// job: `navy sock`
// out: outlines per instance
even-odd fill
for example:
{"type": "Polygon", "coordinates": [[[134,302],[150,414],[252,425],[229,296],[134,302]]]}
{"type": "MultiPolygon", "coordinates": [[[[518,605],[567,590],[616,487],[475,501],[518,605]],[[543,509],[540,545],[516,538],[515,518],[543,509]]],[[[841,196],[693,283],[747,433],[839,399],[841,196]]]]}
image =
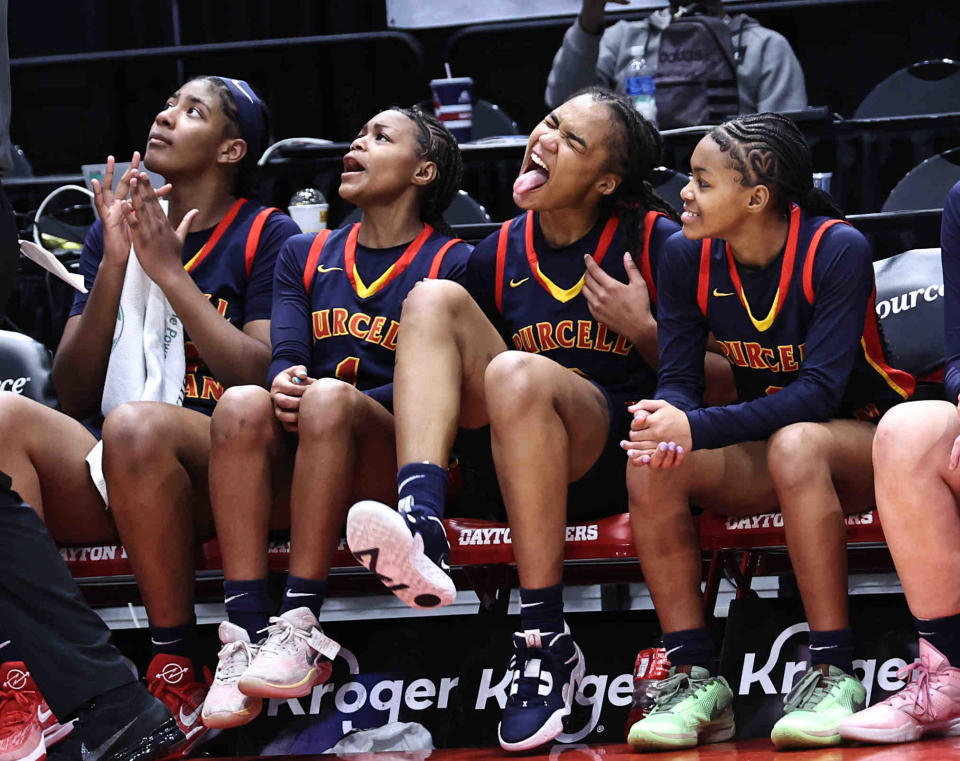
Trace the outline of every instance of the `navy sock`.
{"type": "Polygon", "coordinates": [[[150,624],[149,629],[151,641],[151,657],[161,654],[172,655],[189,658],[195,661],[196,647],[196,621],[193,617],[188,623],[171,627],[160,627],[150,624]]]}
{"type": "MultiPolygon", "coordinates": [[[[925,639],[945,656],[951,665],[960,665],[960,613],[950,616],[926,620],[913,617],[914,624],[919,635],[925,639]]],[[[1,658],[4,651],[0,651],[1,658]]]]}
{"type": "Polygon", "coordinates": [[[534,629],[538,629],[542,632],[562,632],[564,628],[563,607],[563,585],[562,583],[539,589],[526,589],[521,587],[519,591],[521,607],[520,609],[521,629],[525,631],[534,629]]]}
{"type": "Polygon", "coordinates": [[[672,666],[696,666],[706,669],[713,674],[713,663],[715,648],[714,643],[709,631],[705,626],[700,628],[663,633],[663,645],[667,652],[667,658],[672,666]]]}
{"type": "Polygon", "coordinates": [[[852,662],[853,658],[853,634],[850,628],[840,630],[830,631],[809,631],[809,646],[811,666],[825,664],[833,665],[848,674],[853,674],[852,662]]]}
{"type": "Polygon", "coordinates": [[[291,610],[301,607],[308,607],[315,616],[319,617],[319,613],[325,598],[327,587],[327,581],[307,579],[288,574],[285,591],[280,610],[281,615],[291,610]]]}
{"type": "Polygon", "coordinates": [[[418,507],[431,511],[437,518],[443,519],[449,477],[446,470],[440,466],[426,462],[406,464],[399,469],[397,477],[399,502],[411,496],[418,507]]]}
{"type": "Polygon", "coordinates": [[[250,637],[251,642],[255,642],[263,637],[257,632],[267,626],[271,607],[268,592],[268,578],[238,581],[224,580],[224,601],[227,615],[229,621],[245,629],[250,637]]]}

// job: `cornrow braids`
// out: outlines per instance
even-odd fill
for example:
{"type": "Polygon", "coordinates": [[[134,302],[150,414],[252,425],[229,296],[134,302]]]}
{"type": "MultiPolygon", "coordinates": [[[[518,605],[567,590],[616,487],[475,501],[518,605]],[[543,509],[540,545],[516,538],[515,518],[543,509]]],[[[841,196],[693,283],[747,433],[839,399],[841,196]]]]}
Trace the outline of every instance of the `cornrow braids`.
{"type": "Polygon", "coordinates": [[[420,219],[441,233],[454,238],[454,232],[443,216],[459,190],[462,178],[462,158],[458,143],[452,133],[434,116],[424,113],[418,107],[406,108],[395,106],[390,109],[403,114],[412,120],[417,128],[417,140],[420,147],[420,157],[436,163],[437,177],[426,187],[421,198],[420,219]]]}
{"type": "Polygon", "coordinates": [[[644,231],[644,219],[646,211],[659,211],[675,221],[680,221],[676,210],[656,192],[651,182],[654,170],[661,162],[663,143],[662,138],[654,126],[639,114],[628,99],[605,88],[593,86],[578,91],[571,98],[587,94],[596,102],[604,104],[612,115],[621,133],[618,138],[610,140],[610,170],[620,175],[621,181],[613,194],[604,197],[602,208],[618,213],[628,251],[636,261],[641,254],[644,231]]]}
{"type": "MultiPolygon", "coordinates": [[[[191,81],[204,81],[218,97],[223,111],[229,122],[229,132],[225,131],[225,137],[241,137],[238,109],[233,95],[223,81],[218,76],[203,75],[194,77],[191,81]]],[[[259,156],[253,155],[249,151],[240,163],[234,183],[234,196],[250,198],[257,196],[259,181],[259,170],[257,164],[259,156]]],[[[263,130],[259,141],[261,146],[269,145],[270,115],[268,110],[260,97],[263,130]]]]}
{"type": "Polygon", "coordinates": [[[793,121],[777,113],[768,112],[744,116],[721,124],[709,132],[709,137],[715,141],[721,150],[729,153],[732,168],[741,175],[741,184],[747,187],[765,185],[770,191],[773,204],[783,213],[787,213],[791,203],[797,203],[811,215],[844,219],[844,214],[830,196],[813,185],[813,165],[811,153],[802,133],[793,121]]]}

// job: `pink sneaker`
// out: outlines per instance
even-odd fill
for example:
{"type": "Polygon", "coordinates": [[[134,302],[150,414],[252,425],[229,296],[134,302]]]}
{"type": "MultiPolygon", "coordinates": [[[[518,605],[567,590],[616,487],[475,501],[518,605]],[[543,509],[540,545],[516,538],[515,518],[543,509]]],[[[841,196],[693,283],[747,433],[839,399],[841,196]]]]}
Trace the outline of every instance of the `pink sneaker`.
{"type": "Polygon", "coordinates": [[[340,650],[339,644],[324,635],[316,618],[308,607],[302,607],[287,612],[278,617],[271,617],[269,626],[265,629],[267,636],[253,661],[238,681],[238,689],[242,694],[255,697],[282,698],[304,697],[309,694],[314,686],[327,681],[332,671],[332,661],[340,650]]]}
{"type": "Polygon", "coordinates": [[[907,665],[897,673],[899,678],[906,679],[915,671],[917,676],[901,690],[883,701],[849,717],[840,724],[839,732],[843,739],[872,743],[899,743],[917,741],[927,734],[944,735],[960,735],[960,668],[952,667],[943,654],[921,637],[919,643],[920,662],[907,665]]]}
{"type": "Polygon", "coordinates": [[[202,719],[205,726],[220,729],[232,728],[246,724],[256,718],[262,708],[262,698],[246,696],[239,691],[237,684],[255,657],[259,649],[259,645],[250,643],[249,635],[246,630],[225,620],[220,624],[218,632],[223,647],[218,654],[219,661],[214,678],[203,704],[202,719]]]}

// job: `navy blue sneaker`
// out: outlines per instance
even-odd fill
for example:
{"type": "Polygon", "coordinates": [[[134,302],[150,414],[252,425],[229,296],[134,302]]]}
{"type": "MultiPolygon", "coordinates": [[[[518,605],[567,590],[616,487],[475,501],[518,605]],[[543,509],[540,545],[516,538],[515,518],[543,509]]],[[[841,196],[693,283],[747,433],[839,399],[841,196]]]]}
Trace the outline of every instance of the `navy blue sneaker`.
{"type": "Polygon", "coordinates": [[[515,652],[508,667],[514,672],[511,688],[498,730],[500,746],[506,751],[527,751],[554,740],[563,730],[563,719],[569,715],[577,687],[585,674],[585,662],[582,652],[572,638],[569,628],[565,623],[563,632],[555,633],[532,630],[513,634],[515,652]]]}
{"type": "Polygon", "coordinates": [[[376,501],[360,501],[349,510],[346,524],[347,544],[357,561],[378,577],[389,590],[411,607],[422,609],[434,608],[451,604],[456,599],[456,589],[449,574],[450,547],[442,521],[430,512],[416,507],[411,496],[402,499],[398,512],[376,501]]]}

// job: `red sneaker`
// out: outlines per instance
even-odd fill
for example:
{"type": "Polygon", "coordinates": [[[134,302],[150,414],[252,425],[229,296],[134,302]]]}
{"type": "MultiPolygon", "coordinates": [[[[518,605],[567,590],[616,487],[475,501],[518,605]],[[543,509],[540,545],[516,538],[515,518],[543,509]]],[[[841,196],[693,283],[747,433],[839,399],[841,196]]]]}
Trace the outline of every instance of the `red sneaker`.
{"type": "Polygon", "coordinates": [[[65,738],[72,732],[74,725],[73,721],[61,725],[50,709],[23,662],[8,662],[0,666],[0,689],[14,690],[23,693],[29,693],[36,703],[37,716],[43,734],[46,748],[50,748],[65,738]]]}
{"type": "Polygon", "coordinates": [[[654,705],[654,699],[647,694],[648,688],[657,682],[668,677],[670,666],[665,649],[660,647],[641,650],[636,657],[633,676],[634,684],[634,694],[626,725],[625,731],[628,736],[632,725],[643,719],[654,705]]]}
{"type": "Polygon", "coordinates": [[[46,757],[46,748],[40,722],[38,718],[38,707],[42,699],[32,681],[26,668],[22,662],[6,662],[0,668],[0,761],[43,761],[46,757]]]}
{"type": "Polygon", "coordinates": [[[186,739],[185,743],[166,759],[188,758],[195,747],[219,734],[219,730],[210,729],[204,726],[201,717],[204,701],[213,678],[210,670],[204,667],[202,675],[198,675],[190,658],[160,653],[153,658],[148,667],[146,678],[148,691],[155,697],[162,701],[176,720],[186,739]]]}

